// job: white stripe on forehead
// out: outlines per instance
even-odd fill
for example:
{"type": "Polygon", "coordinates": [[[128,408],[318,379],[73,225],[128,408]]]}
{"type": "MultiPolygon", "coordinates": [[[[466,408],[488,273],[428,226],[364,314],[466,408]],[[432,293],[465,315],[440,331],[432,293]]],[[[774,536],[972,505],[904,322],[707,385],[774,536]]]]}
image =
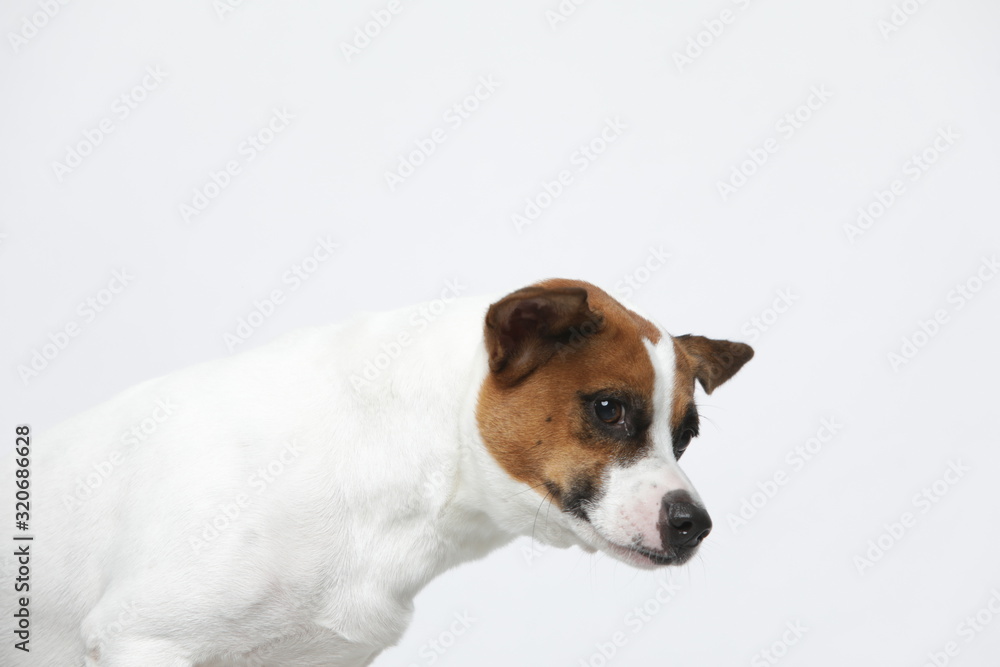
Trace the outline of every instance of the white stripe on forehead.
{"type": "Polygon", "coordinates": [[[660,530],[661,509],[664,497],[672,491],[687,491],[696,504],[701,504],[700,497],[674,457],[670,421],[675,375],[675,361],[672,338],[664,333],[657,345],[647,340],[643,342],[654,371],[652,419],[648,434],[651,444],[651,450],[638,461],[608,466],[603,482],[604,493],[589,513],[591,522],[598,534],[615,544],[639,546],[649,549],[659,549],[663,546],[660,530]]]}
{"type": "Polygon", "coordinates": [[[675,366],[676,362],[673,341],[669,335],[664,334],[656,345],[649,341],[644,342],[654,369],[653,422],[649,430],[655,452],[660,456],[668,460],[674,460],[670,420],[674,388],[676,377],[675,366]]]}

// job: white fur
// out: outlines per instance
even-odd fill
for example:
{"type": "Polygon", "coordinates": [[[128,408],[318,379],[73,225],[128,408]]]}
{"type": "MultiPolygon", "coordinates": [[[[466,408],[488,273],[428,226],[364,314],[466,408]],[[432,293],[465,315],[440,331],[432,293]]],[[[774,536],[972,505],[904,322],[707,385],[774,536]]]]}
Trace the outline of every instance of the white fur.
{"type": "MultiPolygon", "coordinates": [[[[397,642],[409,622],[414,595],[434,576],[532,531],[540,495],[509,477],[484,448],[474,419],[475,404],[487,367],[481,328],[489,299],[460,299],[431,321],[415,319],[412,310],[361,316],[346,324],[298,331],[261,348],[145,382],[35,438],[33,472],[36,522],[33,653],[21,664],[102,667],[167,667],[261,665],[368,665],[381,650],[397,642]],[[372,383],[357,388],[350,383],[403,330],[411,340],[372,383]],[[85,501],[73,494],[96,473],[101,483],[85,501]]],[[[534,538],[554,545],[599,548],[636,565],[641,559],[608,543],[629,544],[636,534],[615,517],[633,515],[644,543],[651,543],[647,500],[667,486],[691,488],[672,456],[665,416],[656,418],[656,453],[645,464],[610,474],[607,496],[594,521],[604,536],[582,521],[557,511],[535,529],[534,538]]],[[[668,405],[673,363],[665,345],[650,352],[657,367],[657,404],[668,405]]]]}

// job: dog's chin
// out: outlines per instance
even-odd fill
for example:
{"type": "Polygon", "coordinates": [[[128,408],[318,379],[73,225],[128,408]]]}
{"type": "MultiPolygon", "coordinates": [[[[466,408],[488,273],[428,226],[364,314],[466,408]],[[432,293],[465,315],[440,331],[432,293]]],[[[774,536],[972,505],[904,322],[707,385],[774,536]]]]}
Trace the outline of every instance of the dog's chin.
{"type": "Polygon", "coordinates": [[[589,552],[600,551],[620,561],[640,569],[650,570],[670,565],[681,565],[692,559],[698,547],[688,549],[664,551],[619,544],[606,538],[589,523],[580,521],[574,528],[581,541],[581,546],[589,552]]]}

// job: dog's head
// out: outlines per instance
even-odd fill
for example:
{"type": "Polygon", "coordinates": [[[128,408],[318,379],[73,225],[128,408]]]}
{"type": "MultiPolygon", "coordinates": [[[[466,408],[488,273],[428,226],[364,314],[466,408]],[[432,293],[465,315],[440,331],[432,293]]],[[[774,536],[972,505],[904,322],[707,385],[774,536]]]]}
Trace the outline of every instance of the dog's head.
{"type": "Polygon", "coordinates": [[[736,373],[754,354],[745,344],[694,336],[670,336],[593,285],[579,281],[551,280],[512,293],[490,306],[485,323],[485,340],[490,370],[479,394],[477,417],[480,433],[489,453],[512,478],[526,485],[559,508],[557,522],[569,529],[580,542],[639,567],[680,563],[689,559],[712,528],[711,519],[678,462],[700,425],[693,397],[696,379],[708,394],[736,373]]]}

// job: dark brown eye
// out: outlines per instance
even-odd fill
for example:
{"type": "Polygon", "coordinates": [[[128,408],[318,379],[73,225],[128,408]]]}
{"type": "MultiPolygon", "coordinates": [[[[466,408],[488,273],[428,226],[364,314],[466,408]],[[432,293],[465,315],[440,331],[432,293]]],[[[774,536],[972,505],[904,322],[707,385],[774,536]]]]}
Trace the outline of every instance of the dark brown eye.
{"type": "Polygon", "coordinates": [[[603,422],[610,424],[617,424],[623,422],[625,411],[623,404],[617,400],[611,399],[599,399],[594,403],[595,415],[603,422]]]}
{"type": "Polygon", "coordinates": [[[692,438],[698,435],[691,429],[685,429],[681,434],[674,446],[674,450],[675,458],[679,459],[683,454],[689,445],[692,438]]]}

